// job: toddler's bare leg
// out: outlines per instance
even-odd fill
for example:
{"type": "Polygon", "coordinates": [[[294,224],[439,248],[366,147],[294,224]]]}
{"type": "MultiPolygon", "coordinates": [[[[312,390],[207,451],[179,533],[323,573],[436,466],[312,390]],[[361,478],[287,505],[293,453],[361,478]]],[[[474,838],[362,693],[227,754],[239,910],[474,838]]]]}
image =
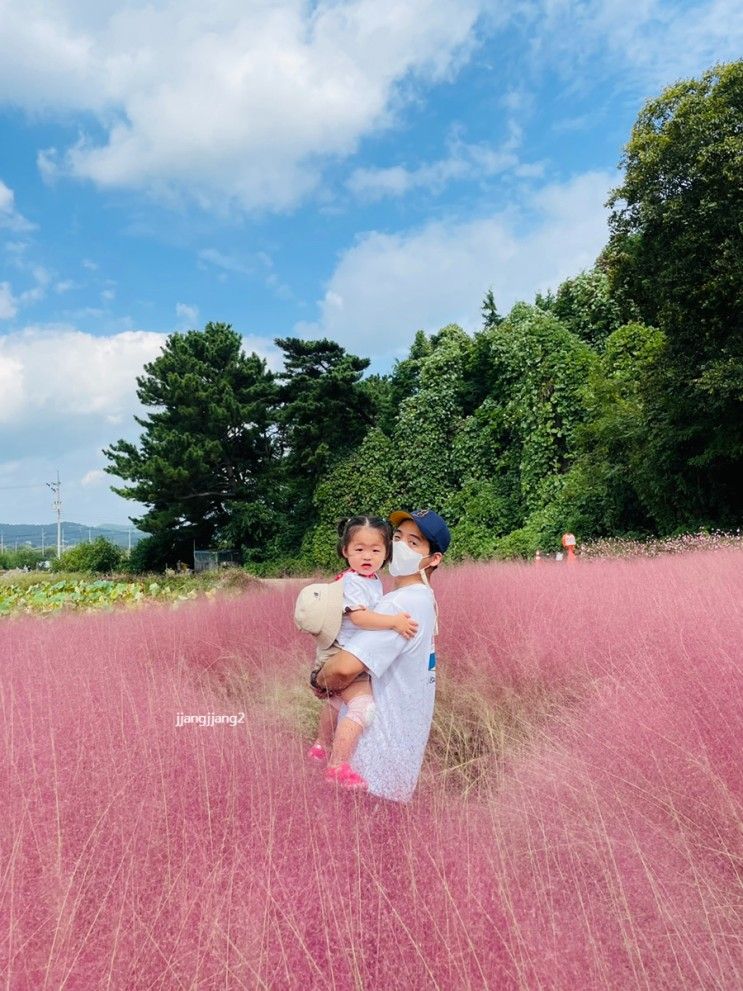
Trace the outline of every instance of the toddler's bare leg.
{"type": "MultiPolygon", "coordinates": [[[[332,750],[328,765],[332,767],[348,762],[354,753],[359,739],[364,731],[365,727],[355,720],[345,716],[337,721],[337,725],[333,739],[332,750]]],[[[371,702],[371,692],[370,679],[356,682],[337,694],[347,704],[357,697],[368,696],[371,702]]]]}
{"type": "Polygon", "coordinates": [[[338,718],[338,711],[327,701],[322,709],[319,721],[316,741],[328,751],[330,751],[332,746],[338,718]]]}

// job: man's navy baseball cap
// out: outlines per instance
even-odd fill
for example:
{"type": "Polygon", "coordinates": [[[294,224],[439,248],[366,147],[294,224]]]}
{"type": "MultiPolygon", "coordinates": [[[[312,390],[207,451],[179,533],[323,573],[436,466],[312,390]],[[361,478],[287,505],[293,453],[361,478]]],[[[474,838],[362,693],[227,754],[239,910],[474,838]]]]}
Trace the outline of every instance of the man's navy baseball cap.
{"type": "Polygon", "coordinates": [[[391,513],[388,518],[390,523],[396,527],[404,520],[412,520],[418,527],[430,544],[432,553],[437,551],[445,553],[450,544],[451,536],[447,525],[441,516],[432,510],[423,509],[410,512],[398,511],[391,513]]]}

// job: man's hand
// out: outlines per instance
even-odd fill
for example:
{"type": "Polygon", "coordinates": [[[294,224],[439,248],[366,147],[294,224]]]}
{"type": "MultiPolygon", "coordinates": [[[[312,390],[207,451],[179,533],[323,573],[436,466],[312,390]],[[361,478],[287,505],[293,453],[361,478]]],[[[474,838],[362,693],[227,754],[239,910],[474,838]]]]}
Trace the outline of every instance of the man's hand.
{"type": "Polygon", "coordinates": [[[412,619],[410,614],[406,612],[400,612],[393,617],[393,629],[399,634],[408,639],[414,637],[418,629],[418,623],[412,619]]]}

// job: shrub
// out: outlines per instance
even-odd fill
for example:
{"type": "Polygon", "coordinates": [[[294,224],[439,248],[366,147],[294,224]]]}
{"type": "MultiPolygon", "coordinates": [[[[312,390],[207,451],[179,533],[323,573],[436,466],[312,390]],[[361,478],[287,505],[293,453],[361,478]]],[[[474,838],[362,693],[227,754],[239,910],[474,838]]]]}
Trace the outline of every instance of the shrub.
{"type": "Polygon", "coordinates": [[[24,568],[35,569],[44,558],[39,548],[25,546],[14,549],[7,549],[0,553],[0,570],[9,569],[20,569],[24,568]]]}
{"type": "Polygon", "coordinates": [[[58,571],[95,573],[108,573],[117,569],[121,566],[124,556],[123,550],[104,537],[99,537],[89,543],[82,543],[62,553],[61,557],[53,562],[52,569],[58,571]]]}

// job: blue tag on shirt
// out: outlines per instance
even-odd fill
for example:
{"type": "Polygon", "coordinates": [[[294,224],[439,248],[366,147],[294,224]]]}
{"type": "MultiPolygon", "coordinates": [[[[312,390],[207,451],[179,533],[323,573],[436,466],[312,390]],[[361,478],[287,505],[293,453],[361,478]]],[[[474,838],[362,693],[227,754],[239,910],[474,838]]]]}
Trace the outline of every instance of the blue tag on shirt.
{"type": "Polygon", "coordinates": [[[430,653],[429,657],[428,666],[429,671],[436,669],[436,655],[435,651],[430,653]]]}

